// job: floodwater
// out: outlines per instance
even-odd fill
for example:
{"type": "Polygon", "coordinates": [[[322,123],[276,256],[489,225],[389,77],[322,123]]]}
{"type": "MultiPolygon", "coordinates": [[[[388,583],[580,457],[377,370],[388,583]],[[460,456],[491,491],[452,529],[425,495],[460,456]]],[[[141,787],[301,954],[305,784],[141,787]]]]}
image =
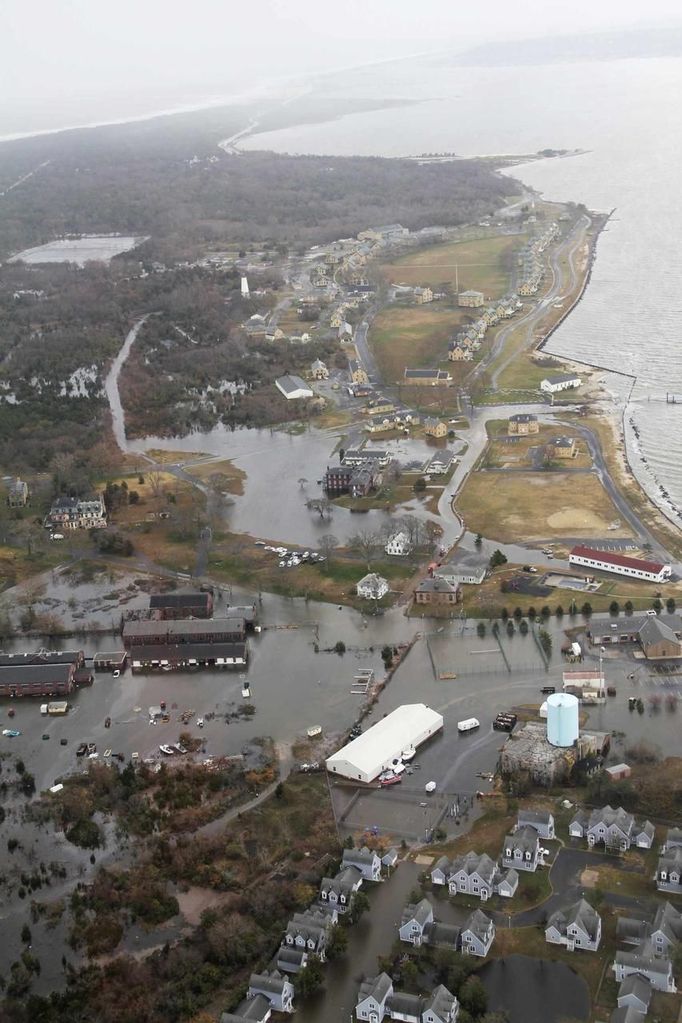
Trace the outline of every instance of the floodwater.
{"type": "Polygon", "coordinates": [[[108,263],[114,256],[132,249],[146,239],[141,237],[125,236],[86,236],[78,239],[58,239],[48,243],[21,251],[13,256],[8,262],[23,262],[28,264],[73,263],[82,266],[91,261],[108,263]]]}
{"type": "Polygon", "coordinates": [[[534,153],[546,147],[589,150],[582,156],[533,162],[509,171],[553,200],[584,202],[589,208],[615,212],[599,241],[596,265],[584,299],[552,337],[546,350],[626,374],[624,403],[627,443],[634,472],[667,512],[682,509],[682,362],[678,327],[682,318],[682,296],[678,284],[682,271],[682,209],[678,201],[678,172],[682,150],[680,133],[669,128],[678,122],[677,100],[682,90],[682,60],[678,58],[614,60],[500,67],[456,67],[432,57],[345,72],[342,80],[330,78],[326,87],[337,94],[392,97],[408,95],[422,101],[410,106],[345,116],[322,124],[308,124],[254,136],[241,143],[243,148],[324,154],[396,156],[448,151],[463,155],[534,153]],[[678,405],[666,405],[666,392],[677,392],[678,405]]]}
{"type": "Polygon", "coordinates": [[[586,1020],[590,1017],[590,996],[586,982],[565,963],[516,955],[495,959],[485,964],[478,973],[488,995],[488,1012],[506,1012],[510,1023],[558,1023],[563,1019],[586,1020]]]}
{"type": "MultiPolygon", "coordinates": [[[[417,497],[391,513],[379,509],[359,514],[334,505],[331,518],[306,509],[306,501],[324,496],[320,482],[328,465],[338,464],[339,456],[336,449],[343,439],[342,432],[310,429],[302,433],[291,433],[281,429],[239,429],[234,431],[221,425],[207,433],[194,433],[182,438],[147,437],[142,440],[127,442],[127,450],[142,452],[151,449],[205,453],[232,459],[235,465],[247,473],[243,494],[223,503],[221,511],[227,526],[231,531],[283,542],[315,547],[324,533],[333,533],[342,544],[360,530],[378,531],[392,515],[411,514],[423,521],[431,521],[443,528],[443,542],[450,546],[460,534],[459,521],[452,511],[445,517],[430,513],[417,497]],[[277,511],[272,510],[276,494],[277,511]]],[[[389,450],[392,457],[403,463],[417,461],[423,465],[435,455],[454,454],[462,447],[458,440],[446,448],[434,446],[421,439],[401,438],[368,442],[368,448],[389,450]]]]}

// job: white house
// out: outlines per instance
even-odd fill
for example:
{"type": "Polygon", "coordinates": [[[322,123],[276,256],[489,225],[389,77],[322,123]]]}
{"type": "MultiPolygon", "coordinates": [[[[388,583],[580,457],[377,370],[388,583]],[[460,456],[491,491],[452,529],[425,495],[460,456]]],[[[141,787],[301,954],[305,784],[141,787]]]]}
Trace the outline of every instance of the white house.
{"type": "Polygon", "coordinates": [[[454,586],[459,586],[463,584],[474,585],[480,585],[485,579],[489,571],[489,561],[478,554],[469,552],[459,548],[454,552],[450,561],[434,569],[434,575],[454,586]]]}
{"type": "Polygon", "coordinates": [[[398,532],[389,538],[385,546],[385,550],[386,554],[396,556],[408,556],[412,549],[407,535],[403,532],[398,532]]]}
{"type": "Polygon", "coordinates": [[[540,387],[544,392],[552,394],[560,392],[564,390],[581,387],[582,382],[581,378],[575,374],[562,374],[544,378],[541,382],[540,387]]]}
{"type": "Polygon", "coordinates": [[[389,592],[389,585],[387,580],[376,573],[369,573],[360,580],[356,585],[356,592],[358,596],[367,599],[379,600],[389,592]]]}

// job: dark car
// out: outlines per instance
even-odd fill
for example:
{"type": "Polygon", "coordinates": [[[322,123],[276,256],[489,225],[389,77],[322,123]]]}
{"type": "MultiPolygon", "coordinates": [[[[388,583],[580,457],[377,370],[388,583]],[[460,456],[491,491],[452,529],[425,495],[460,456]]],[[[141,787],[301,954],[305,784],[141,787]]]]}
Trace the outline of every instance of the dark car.
{"type": "Polygon", "coordinates": [[[556,687],[552,686],[545,686],[541,688],[541,693],[544,694],[554,694],[556,691],[556,687]]]}
{"type": "Polygon", "coordinates": [[[69,741],[65,738],[60,739],[60,743],[62,746],[66,746],[68,742],[69,741]]]}
{"type": "Polygon", "coordinates": [[[44,733],[42,736],[42,739],[45,740],[49,740],[50,738],[49,734],[48,733],[44,733]]]}
{"type": "Polygon", "coordinates": [[[76,751],[76,756],[81,757],[85,755],[87,751],[87,743],[80,743],[76,751]]]}

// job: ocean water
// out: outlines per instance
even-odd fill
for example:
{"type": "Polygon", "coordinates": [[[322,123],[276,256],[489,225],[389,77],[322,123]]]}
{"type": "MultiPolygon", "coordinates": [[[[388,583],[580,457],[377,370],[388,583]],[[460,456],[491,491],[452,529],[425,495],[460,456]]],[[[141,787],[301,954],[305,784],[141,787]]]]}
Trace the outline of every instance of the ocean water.
{"type": "Polygon", "coordinates": [[[593,210],[616,211],[599,241],[596,265],[584,299],[554,335],[547,350],[625,374],[617,391],[628,398],[623,410],[630,461],[642,484],[681,525],[672,508],[682,510],[682,204],[678,201],[682,137],[679,131],[679,98],[682,94],[682,58],[664,58],[562,63],[544,66],[459,68],[424,60],[363,69],[323,82],[323,88],[338,95],[396,96],[422,100],[415,105],[348,116],[328,123],[308,125],[249,137],[245,148],[271,148],[281,152],[399,156],[431,152],[455,152],[461,155],[530,154],[547,147],[588,150],[581,156],[522,164],[511,173],[552,199],[581,201],[593,210]],[[666,405],[666,392],[677,392],[681,404],[666,405]]]}

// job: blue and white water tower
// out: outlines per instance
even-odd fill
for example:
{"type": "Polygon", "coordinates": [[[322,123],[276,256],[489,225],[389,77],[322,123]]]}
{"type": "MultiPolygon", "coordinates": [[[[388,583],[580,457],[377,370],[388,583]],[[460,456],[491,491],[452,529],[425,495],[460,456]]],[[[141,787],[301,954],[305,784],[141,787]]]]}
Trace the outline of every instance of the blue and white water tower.
{"type": "Polygon", "coordinates": [[[547,700],[547,739],[551,745],[559,747],[572,747],[579,736],[579,699],[573,695],[565,693],[556,693],[550,695],[547,700]]]}

